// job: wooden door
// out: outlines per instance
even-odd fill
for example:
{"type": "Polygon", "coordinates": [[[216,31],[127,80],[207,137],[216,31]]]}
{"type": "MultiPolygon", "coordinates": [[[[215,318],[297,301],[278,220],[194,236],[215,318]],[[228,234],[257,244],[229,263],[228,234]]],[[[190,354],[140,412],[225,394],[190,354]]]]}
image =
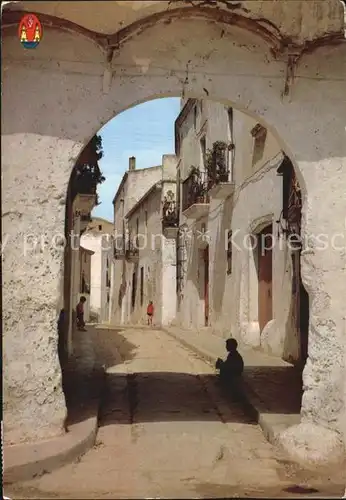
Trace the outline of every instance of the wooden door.
{"type": "Polygon", "coordinates": [[[300,252],[295,252],[292,256],[293,264],[293,293],[295,300],[294,315],[295,313],[295,324],[298,334],[299,332],[300,346],[300,364],[303,369],[308,355],[308,340],[309,318],[309,296],[302,282],[300,268],[300,252]]]}
{"type": "Polygon", "coordinates": [[[204,296],[205,314],[205,326],[209,326],[209,247],[204,248],[204,296]]]}
{"type": "Polygon", "coordinates": [[[272,225],[265,228],[258,236],[258,279],[259,283],[258,290],[258,308],[259,325],[261,333],[265,326],[272,318],[272,238],[272,225]]]}

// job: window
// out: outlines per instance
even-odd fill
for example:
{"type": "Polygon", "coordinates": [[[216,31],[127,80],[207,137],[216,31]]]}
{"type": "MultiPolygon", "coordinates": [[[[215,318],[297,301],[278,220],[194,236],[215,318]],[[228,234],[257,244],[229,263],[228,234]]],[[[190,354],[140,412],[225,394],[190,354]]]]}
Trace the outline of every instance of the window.
{"type": "Polygon", "coordinates": [[[99,231],[102,231],[102,225],[99,225],[98,227],[99,231]]]}
{"type": "Polygon", "coordinates": [[[148,224],[148,213],[149,212],[145,211],[145,224],[146,228],[148,224]]]}
{"type": "Polygon", "coordinates": [[[81,285],[81,289],[80,292],[82,293],[86,293],[86,283],[84,274],[84,270],[82,273],[81,285]]]}
{"type": "Polygon", "coordinates": [[[87,256],[85,252],[84,257],[84,261],[86,264],[87,260],[87,256]]]}
{"type": "Polygon", "coordinates": [[[194,128],[196,131],[197,127],[197,106],[194,106],[194,128]]]}
{"type": "Polygon", "coordinates": [[[231,142],[233,141],[233,109],[232,107],[228,107],[227,111],[228,119],[228,131],[229,133],[228,137],[231,142]]]}
{"type": "Polygon", "coordinates": [[[201,158],[201,165],[203,170],[205,170],[206,158],[206,138],[204,135],[200,140],[201,158]]]}
{"type": "Polygon", "coordinates": [[[110,272],[109,274],[107,270],[108,277],[107,286],[109,289],[111,285],[111,283],[110,272]]]}
{"type": "Polygon", "coordinates": [[[232,272],[232,231],[230,230],[228,231],[227,248],[227,274],[231,274],[232,272]]]}
{"type": "Polygon", "coordinates": [[[254,166],[257,162],[261,160],[263,156],[266,138],[267,133],[267,129],[262,126],[263,125],[258,124],[252,129],[251,134],[254,138],[253,155],[252,162],[252,166],[254,166]]]}
{"type": "Polygon", "coordinates": [[[136,223],[136,236],[135,240],[136,244],[135,242],[137,249],[139,246],[139,237],[138,239],[139,231],[139,219],[137,216],[136,223]]]}
{"type": "Polygon", "coordinates": [[[144,267],[141,267],[140,270],[140,300],[141,306],[143,305],[144,297],[144,267]]]}

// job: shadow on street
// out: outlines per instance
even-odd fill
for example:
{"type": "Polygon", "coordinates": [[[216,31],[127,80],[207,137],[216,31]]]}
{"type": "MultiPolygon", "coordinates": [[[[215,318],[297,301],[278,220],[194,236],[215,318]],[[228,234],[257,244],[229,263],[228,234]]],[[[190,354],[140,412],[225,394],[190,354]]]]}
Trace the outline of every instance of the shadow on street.
{"type": "MultiPolygon", "coordinates": [[[[83,367],[81,358],[72,357],[63,370],[63,385],[68,411],[67,427],[84,420],[95,414],[95,407],[101,396],[100,426],[116,423],[130,424],[139,422],[190,421],[212,421],[220,418],[208,394],[207,388],[217,395],[217,399],[240,411],[227,412],[230,416],[227,421],[242,422],[246,421],[250,424],[256,423],[257,419],[242,397],[240,401],[235,402],[227,392],[219,387],[217,377],[212,374],[195,374],[172,372],[140,372],[131,374],[123,373],[105,373],[108,368],[118,366],[134,359],[137,346],[129,341],[122,333],[125,329],[97,329],[89,326],[88,332],[83,333],[95,355],[95,361],[92,370],[83,367]]],[[[301,401],[301,375],[294,367],[246,366],[244,376],[245,381],[257,395],[260,405],[266,413],[290,414],[299,413],[301,401]]]]}

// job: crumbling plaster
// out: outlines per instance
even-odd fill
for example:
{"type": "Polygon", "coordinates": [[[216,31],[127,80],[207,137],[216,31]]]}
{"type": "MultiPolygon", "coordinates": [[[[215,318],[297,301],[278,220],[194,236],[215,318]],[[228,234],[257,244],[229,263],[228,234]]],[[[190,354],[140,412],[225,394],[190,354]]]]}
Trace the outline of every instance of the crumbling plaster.
{"type": "MultiPolygon", "coordinates": [[[[346,149],[344,138],[346,107],[344,97],[346,67],[345,44],[324,47],[303,56],[296,70],[294,83],[288,98],[282,98],[286,69],[286,62],[273,59],[266,45],[253,34],[226,27],[222,36],[220,26],[189,18],[151,27],[126,43],[114,56],[112,63],[112,79],[108,92],[102,90],[105,65],[96,60],[87,65],[83,60],[93,48],[93,43],[74,34],[72,47],[84,43],[83,56],[78,61],[66,62],[67,50],[62,43],[66,35],[46,27],[43,44],[29,54],[21,48],[14,32],[3,37],[3,105],[2,109],[3,159],[3,232],[13,237],[4,251],[4,315],[5,427],[14,426],[22,437],[34,438],[52,431],[60,432],[63,416],[65,412],[57,358],[55,317],[62,255],[50,249],[38,256],[22,254],[22,235],[26,231],[54,233],[64,231],[64,200],[69,174],[79,153],[90,137],[105,123],[121,111],[151,98],[182,95],[200,97],[204,96],[230,104],[254,116],[271,129],[293,161],[304,193],[303,232],[305,236],[323,232],[330,238],[336,233],[344,234],[346,149]],[[12,210],[20,220],[20,226],[9,223],[12,210]],[[50,57],[42,59],[42,49],[51,46],[50,57]],[[24,271],[18,272],[18,261],[24,271]],[[27,304],[34,304],[32,311],[27,304]],[[37,287],[31,285],[37,279],[37,287]]],[[[345,251],[336,250],[320,251],[312,248],[303,251],[302,276],[311,298],[311,311],[309,357],[304,373],[304,392],[302,406],[302,421],[341,431],[344,414],[345,309],[344,294],[345,251]]],[[[319,443],[302,441],[298,430],[292,450],[314,449],[319,443]]],[[[324,30],[325,24],[319,20],[318,28],[324,30]]]]}

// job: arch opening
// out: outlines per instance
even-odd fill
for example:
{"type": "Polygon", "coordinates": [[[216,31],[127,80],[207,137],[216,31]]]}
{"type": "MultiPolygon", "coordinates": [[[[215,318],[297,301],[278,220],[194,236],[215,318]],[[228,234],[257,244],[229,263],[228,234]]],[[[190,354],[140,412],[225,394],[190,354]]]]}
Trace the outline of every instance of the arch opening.
{"type": "MultiPolygon", "coordinates": [[[[286,66],[284,62],[271,59],[260,44],[252,47],[247,43],[242,46],[240,37],[234,44],[222,42],[217,26],[204,23],[197,42],[191,37],[193,20],[177,20],[173,29],[168,24],[162,37],[162,27],[155,26],[132,39],[114,56],[110,68],[111,78],[107,85],[104,62],[94,59],[89,66],[73,68],[75,61],[66,60],[63,44],[56,44],[55,62],[41,51],[41,61],[33,57],[30,63],[21,55],[15,60],[18,52],[15,48],[5,62],[12,71],[5,70],[7,97],[4,101],[5,127],[4,151],[7,165],[16,165],[16,177],[28,182],[25,164],[46,165],[45,176],[56,179],[55,187],[48,186],[41,173],[31,201],[39,198],[38,190],[47,188],[49,193],[49,207],[39,223],[53,230],[63,225],[62,209],[55,200],[56,192],[66,190],[66,179],[87,138],[92,137],[98,127],[121,111],[154,96],[182,95],[190,99],[208,97],[236,109],[240,106],[250,117],[259,116],[258,124],[270,131],[293,162],[303,196],[302,234],[309,236],[322,230],[329,235],[339,230],[343,205],[341,195],[333,199],[338,216],[333,218],[327,205],[320,211],[318,206],[323,197],[322,185],[331,192],[340,184],[345,152],[339,134],[330,132],[343,130],[342,104],[343,82],[334,78],[340,71],[340,64],[332,65],[343,50],[323,48],[328,57],[328,65],[315,56],[306,56],[306,65],[298,68],[292,99],[282,99],[286,66]],[[32,98],[30,118],[21,116],[20,111],[27,100],[28,92],[32,98]],[[47,88],[55,95],[60,107],[58,116],[52,121],[53,103],[47,88]],[[21,70],[35,76],[45,66],[40,79],[21,78],[21,70]],[[326,84],[311,86],[314,71],[326,84]],[[152,42],[161,34],[162,43],[159,48],[152,42]],[[333,100],[325,99],[326,87],[333,100]],[[54,66],[57,61],[62,64],[58,72],[54,66]],[[311,106],[311,102],[319,102],[319,107],[311,106]]],[[[340,414],[340,383],[333,394],[326,402],[324,382],[308,379],[314,371],[313,363],[325,366],[317,348],[320,326],[328,320],[327,306],[339,282],[335,269],[342,269],[339,254],[331,252],[326,261],[314,250],[303,255],[302,278],[311,298],[314,359],[306,371],[307,389],[303,398],[303,417],[335,430],[335,414],[340,414]],[[322,397],[323,415],[316,413],[316,392],[322,397]]],[[[227,251],[230,273],[221,274],[216,268],[218,278],[210,298],[225,290],[228,277],[235,280],[234,297],[241,297],[240,311],[245,319],[249,300],[246,282],[235,275],[242,274],[239,253],[230,247],[227,251]]],[[[225,203],[214,240],[222,241],[230,219],[247,229],[254,211],[236,209],[235,204],[246,204],[246,197],[235,190],[232,196],[234,201],[225,203]]],[[[337,332],[342,326],[341,309],[333,305],[333,322],[328,322],[328,335],[331,351],[341,344],[337,332]]],[[[196,205],[206,205],[208,197],[202,189],[195,204],[186,195],[190,189],[182,186],[176,197],[187,210],[196,205]]],[[[232,190],[229,186],[218,186],[208,203],[212,210],[219,210],[221,197],[232,190]]],[[[196,224],[196,232],[189,236],[189,245],[202,251],[196,237],[203,229],[204,221],[196,224]]],[[[199,307],[195,315],[182,313],[182,321],[204,320],[203,308],[199,307]]],[[[190,288],[183,291],[180,303],[186,299],[191,306],[196,283],[191,283],[190,288]]],[[[255,126],[251,137],[261,149],[261,128],[255,126]]],[[[242,333],[242,321],[238,318],[231,320],[233,330],[242,333]]],[[[200,163],[205,155],[201,136],[197,144],[200,149],[200,163]]],[[[166,238],[171,242],[176,228],[169,226],[166,238]]],[[[172,259],[173,246],[170,242],[167,246],[167,259],[172,259]]],[[[222,245],[218,244],[209,251],[223,253],[222,245]]],[[[10,186],[14,178],[8,168],[6,175],[10,186]]],[[[255,166],[261,155],[255,154],[250,168],[255,166]]],[[[269,346],[278,353],[282,345],[269,346]]],[[[46,298],[53,295],[47,284],[46,298]]],[[[188,185],[202,185],[194,179],[188,185]]],[[[194,210],[188,210],[189,217],[195,217],[194,210]]],[[[74,48],[79,44],[73,34],[74,48]]],[[[54,267],[52,282],[58,274],[54,267]]],[[[275,171],[270,164],[266,173],[275,171]]],[[[23,223],[30,216],[24,213],[23,223]]],[[[182,267],[191,265],[187,259],[182,267]]],[[[216,305],[214,317],[220,312],[216,305]]],[[[230,150],[229,161],[234,161],[230,150]]],[[[257,170],[258,182],[262,180],[257,170]]],[[[252,333],[247,331],[250,342],[252,333]]],[[[205,191],[205,179],[202,184],[205,191]]]]}
{"type": "MultiPolygon", "coordinates": [[[[293,166],[270,128],[265,128],[262,121],[231,106],[227,100],[220,102],[189,97],[184,100],[171,127],[175,150],[174,154],[163,155],[161,167],[136,168],[136,158],[129,156],[129,164],[113,189],[114,218],[117,222],[107,228],[110,244],[105,251],[111,264],[104,283],[107,311],[92,318],[94,322],[108,321],[114,325],[146,324],[146,307],[150,297],[154,300],[158,325],[163,326],[172,322],[186,328],[208,327],[214,329],[220,328],[221,335],[225,335],[230,325],[242,324],[240,328],[232,327],[232,334],[241,342],[300,364],[300,347],[294,344],[300,333],[290,322],[289,306],[291,299],[289,292],[280,295],[279,286],[274,287],[276,305],[271,308],[285,325],[277,336],[277,328],[268,326],[264,342],[261,335],[263,328],[273,319],[268,317],[258,332],[253,326],[260,323],[261,307],[253,307],[254,293],[261,299],[262,292],[251,277],[251,263],[247,261],[246,239],[259,232],[268,220],[268,210],[271,214],[272,236],[280,231],[279,217],[284,208],[284,182],[276,171],[285,168],[285,158],[293,166]],[[247,187],[252,184],[257,185],[257,198],[267,189],[274,202],[249,207],[246,200],[250,192],[247,187]],[[129,177],[151,171],[155,174],[145,185],[144,191],[134,185],[124,190],[129,177]],[[145,196],[152,197],[159,224],[148,236],[148,216],[154,208],[147,204],[145,196]],[[226,236],[230,230],[235,235],[240,230],[243,235],[242,245],[229,246],[226,236]],[[256,134],[266,129],[261,155],[254,154],[257,147],[256,134]],[[189,249],[180,247],[180,232],[188,227],[189,249]],[[158,197],[151,192],[158,182],[168,186],[158,197]],[[239,275],[239,270],[248,264],[249,280],[239,275]],[[164,272],[170,262],[177,266],[174,274],[164,272]],[[154,254],[160,248],[161,262],[155,262],[154,254]],[[198,168],[191,178],[191,166],[198,168]],[[202,208],[198,216],[189,213],[202,208]],[[149,248],[153,253],[141,258],[149,248]],[[214,241],[207,241],[210,230],[214,241]],[[228,300],[234,301],[234,307],[229,307],[228,300]],[[162,282],[160,286],[154,286],[154,281],[162,282]],[[248,305],[242,309],[244,298],[248,305]],[[210,256],[206,259],[206,247],[210,256]],[[228,271],[222,270],[227,263],[228,271]]],[[[65,346],[72,345],[72,337],[76,327],[75,309],[82,292],[80,281],[77,292],[71,292],[71,253],[65,255],[65,303],[69,313],[65,346]]],[[[276,282],[281,282],[291,264],[283,262],[292,249],[286,249],[285,237],[283,233],[275,244],[276,260],[270,264],[276,282]]],[[[91,204],[85,214],[85,223],[77,229],[80,233],[94,231],[97,225],[93,220],[91,204]]],[[[68,232],[72,231],[72,204],[70,199],[66,213],[68,232]]],[[[115,117],[98,131],[99,136],[119,118],[115,117]]],[[[132,113],[137,108],[135,104],[128,108],[132,113]]],[[[83,150],[75,164],[81,163],[83,150]]],[[[81,236],[80,244],[88,240],[81,236]]],[[[256,198],[256,192],[250,196],[256,198]]],[[[154,98],[147,103],[154,103],[154,98]]]]}

